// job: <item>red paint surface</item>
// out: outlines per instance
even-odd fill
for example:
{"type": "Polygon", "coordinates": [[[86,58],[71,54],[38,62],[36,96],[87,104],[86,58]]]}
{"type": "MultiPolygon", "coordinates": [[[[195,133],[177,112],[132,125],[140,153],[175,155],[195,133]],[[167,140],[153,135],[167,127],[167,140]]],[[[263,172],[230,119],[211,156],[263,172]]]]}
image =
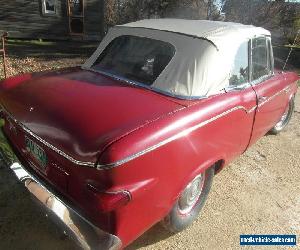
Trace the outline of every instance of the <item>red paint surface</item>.
{"type": "MultiPolygon", "coordinates": [[[[106,145],[147,124],[170,112],[181,108],[181,106],[160,95],[146,91],[140,88],[133,88],[127,84],[118,82],[97,73],[76,69],[60,73],[55,72],[44,75],[40,75],[34,78],[30,81],[25,81],[21,84],[10,85],[6,81],[5,86],[14,86],[6,89],[0,95],[2,102],[7,110],[14,115],[15,118],[36,134],[74,158],[83,161],[96,161],[98,152],[103,150],[106,145]]],[[[13,77],[12,81],[16,81],[13,77]]]]}
{"type": "Polygon", "coordinates": [[[125,247],[167,214],[183,187],[196,175],[220,160],[226,164],[246,150],[249,144],[254,142],[273,126],[283,112],[291,95],[298,89],[295,82],[298,78],[294,73],[277,74],[271,79],[253,88],[216,95],[203,100],[185,101],[174,99],[140,88],[133,87],[96,73],[74,69],[62,72],[35,75],[29,82],[27,77],[24,82],[10,84],[8,79],[0,94],[1,104],[21,122],[39,136],[75,158],[105,164],[117,161],[157,144],[187,129],[207,121],[211,121],[203,126],[118,167],[108,170],[99,170],[75,165],[39,143],[46,152],[48,159],[48,166],[43,171],[37,161],[25,151],[24,132],[15,124],[17,129],[14,133],[6,122],[5,132],[25,162],[32,162],[26,167],[33,170],[84,215],[101,228],[119,236],[125,247]],[[132,200],[111,212],[105,213],[97,210],[97,203],[86,188],[86,183],[91,183],[98,190],[109,191],[128,190],[132,196],[132,200]],[[249,113],[247,112],[257,105],[257,96],[264,95],[271,96],[290,84],[291,88],[289,93],[283,92],[266,105],[249,113]],[[235,107],[243,107],[214,120],[219,115],[235,107]]]}

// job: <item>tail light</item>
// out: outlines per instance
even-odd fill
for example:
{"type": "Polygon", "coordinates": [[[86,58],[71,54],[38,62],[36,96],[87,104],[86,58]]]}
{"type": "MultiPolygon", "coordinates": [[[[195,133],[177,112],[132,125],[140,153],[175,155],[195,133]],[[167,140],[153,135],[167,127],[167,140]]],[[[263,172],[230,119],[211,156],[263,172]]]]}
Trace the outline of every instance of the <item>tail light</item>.
{"type": "Polygon", "coordinates": [[[120,191],[103,191],[99,190],[91,184],[87,184],[87,188],[92,199],[93,199],[93,203],[96,205],[96,209],[102,212],[109,212],[127,204],[131,199],[131,195],[129,191],[122,190],[120,191]]]}

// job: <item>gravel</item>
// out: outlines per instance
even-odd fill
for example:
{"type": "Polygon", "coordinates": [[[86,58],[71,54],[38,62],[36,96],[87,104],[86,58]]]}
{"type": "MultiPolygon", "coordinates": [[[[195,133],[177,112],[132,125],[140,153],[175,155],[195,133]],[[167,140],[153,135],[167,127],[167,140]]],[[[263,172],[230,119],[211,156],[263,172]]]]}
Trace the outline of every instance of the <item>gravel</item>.
{"type": "MultiPolygon", "coordinates": [[[[175,235],[167,235],[160,226],[155,226],[135,241],[128,249],[210,249],[240,249],[239,240],[240,234],[295,234],[299,236],[300,228],[300,132],[300,93],[298,92],[296,99],[296,107],[291,121],[287,128],[278,135],[266,135],[222,171],[215,176],[213,186],[203,210],[195,223],[185,231],[175,235]]],[[[273,247],[267,249],[282,249],[282,247],[273,247]]],[[[245,246],[241,249],[251,249],[245,246]]]]}
{"type": "MultiPolygon", "coordinates": [[[[296,98],[296,108],[292,119],[285,131],[278,135],[266,135],[217,175],[215,176],[213,186],[206,204],[196,222],[183,232],[173,235],[166,232],[159,224],[155,226],[132,243],[127,249],[219,249],[239,249],[239,234],[297,234],[300,230],[300,131],[300,92],[296,98]]],[[[75,249],[74,243],[63,235],[43,214],[31,199],[29,195],[15,179],[12,173],[5,168],[0,166],[0,249],[75,249]]],[[[64,67],[81,63],[84,59],[79,57],[71,60],[47,60],[47,62],[37,58],[9,59],[9,75],[28,71],[64,67]]]]}

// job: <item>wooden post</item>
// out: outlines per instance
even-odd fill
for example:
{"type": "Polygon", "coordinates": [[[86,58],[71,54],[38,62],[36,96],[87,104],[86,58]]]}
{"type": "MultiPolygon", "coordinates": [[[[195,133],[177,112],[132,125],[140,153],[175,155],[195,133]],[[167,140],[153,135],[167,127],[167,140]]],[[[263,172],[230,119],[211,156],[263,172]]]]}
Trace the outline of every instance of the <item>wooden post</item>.
{"type": "Polygon", "coordinates": [[[5,45],[5,39],[7,35],[7,32],[4,32],[1,37],[2,43],[2,49],[0,49],[0,52],[2,52],[3,64],[4,73],[4,77],[7,78],[6,65],[6,60],[5,45]]]}

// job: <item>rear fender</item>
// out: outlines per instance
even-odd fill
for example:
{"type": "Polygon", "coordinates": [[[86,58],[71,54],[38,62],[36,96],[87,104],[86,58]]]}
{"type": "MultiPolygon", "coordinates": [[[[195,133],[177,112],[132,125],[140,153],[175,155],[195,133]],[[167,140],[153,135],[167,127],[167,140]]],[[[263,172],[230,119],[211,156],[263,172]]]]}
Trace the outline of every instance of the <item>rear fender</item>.
{"type": "Polygon", "coordinates": [[[174,199],[174,203],[177,200],[181,193],[185,188],[191,180],[192,180],[198,175],[202,173],[208,169],[215,166],[217,163],[221,162],[221,166],[219,166],[219,170],[223,168],[225,164],[225,162],[226,161],[222,160],[226,158],[223,156],[222,157],[218,157],[211,159],[208,160],[202,163],[196,168],[195,168],[193,172],[186,176],[183,182],[183,186],[182,184],[179,188],[180,189],[177,195],[176,194],[176,199],[174,199]]]}

